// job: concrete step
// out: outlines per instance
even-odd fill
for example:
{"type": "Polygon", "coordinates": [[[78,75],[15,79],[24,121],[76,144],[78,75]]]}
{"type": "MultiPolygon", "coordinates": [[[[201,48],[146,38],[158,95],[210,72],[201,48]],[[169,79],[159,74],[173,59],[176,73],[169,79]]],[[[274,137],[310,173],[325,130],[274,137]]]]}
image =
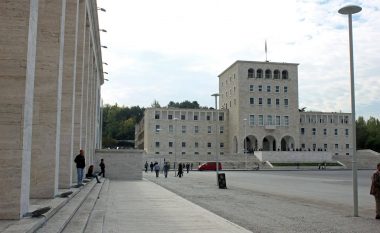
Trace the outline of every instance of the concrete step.
{"type": "Polygon", "coordinates": [[[65,226],[62,232],[63,233],[83,233],[85,229],[91,214],[96,203],[98,199],[99,195],[100,192],[104,183],[104,179],[102,183],[97,183],[93,189],[91,190],[89,194],[82,203],[68,223],[65,226]]]}
{"type": "Polygon", "coordinates": [[[95,186],[96,182],[97,181],[93,180],[88,183],[83,187],[81,188],[80,192],[69,200],[65,205],[50,218],[38,229],[34,232],[41,233],[60,233],[65,227],[70,220],[78,209],[82,204],[95,186]]]}
{"type": "Polygon", "coordinates": [[[99,196],[96,202],[92,212],[90,216],[84,232],[87,233],[102,233],[103,231],[104,219],[105,217],[108,200],[109,180],[107,179],[106,178],[99,194],[99,196]]]}

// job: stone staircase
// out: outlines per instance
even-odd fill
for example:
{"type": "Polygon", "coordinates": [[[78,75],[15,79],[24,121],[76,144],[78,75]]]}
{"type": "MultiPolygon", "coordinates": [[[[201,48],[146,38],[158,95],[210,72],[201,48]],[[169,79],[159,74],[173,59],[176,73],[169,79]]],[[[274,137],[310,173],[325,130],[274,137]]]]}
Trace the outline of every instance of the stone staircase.
{"type": "MultiPolygon", "coordinates": [[[[372,150],[358,150],[357,153],[357,168],[360,169],[374,169],[376,168],[376,164],[380,162],[380,153],[378,153],[372,150]]],[[[340,162],[346,166],[346,168],[351,169],[352,167],[352,156],[338,155],[333,155],[333,160],[339,161],[340,162]]]]}

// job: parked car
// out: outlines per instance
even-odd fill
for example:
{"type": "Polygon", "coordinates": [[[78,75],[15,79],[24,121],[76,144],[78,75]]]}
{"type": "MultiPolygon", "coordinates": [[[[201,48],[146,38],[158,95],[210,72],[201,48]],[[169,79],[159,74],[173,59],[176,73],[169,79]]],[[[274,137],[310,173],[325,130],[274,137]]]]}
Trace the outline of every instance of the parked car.
{"type": "MultiPolygon", "coordinates": [[[[204,163],[198,166],[198,170],[201,171],[216,171],[216,162],[207,162],[205,163],[204,163]]],[[[222,170],[222,165],[219,161],[218,165],[219,163],[218,169],[221,170],[222,170]]]]}

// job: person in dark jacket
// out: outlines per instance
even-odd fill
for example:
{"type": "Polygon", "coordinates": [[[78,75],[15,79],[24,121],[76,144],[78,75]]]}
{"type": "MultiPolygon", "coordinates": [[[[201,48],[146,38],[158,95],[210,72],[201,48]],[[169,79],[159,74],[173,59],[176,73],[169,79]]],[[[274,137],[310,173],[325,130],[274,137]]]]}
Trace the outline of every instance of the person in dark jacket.
{"type": "Polygon", "coordinates": [[[105,175],[105,166],[104,159],[101,159],[101,161],[99,165],[101,169],[101,172],[98,174],[99,176],[102,175],[104,179],[105,175]]]}
{"type": "Polygon", "coordinates": [[[372,180],[370,194],[374,196],[375,197],[376,207],[376,219],[380,219],[380,163],[377,164],[377,169],[372,176],[372,180]]]}
{"type": "Polygon", "coordinates": [[[180,179],[183,175],[183,167],[182,163],[179,163],[178,168],[178,176],[180,179]]]}
{"type": "Polygon", "coordinates": [[[86,178],[90,179],[95,178],[96,178],[97,182],[97,183],[101,183],[98,178],[98,176],[94,174],[93,170],[94,166],[92,165],[90,165],[88,169],[88,171],[86,175],[86,178]]]}
{"type": "Polygon", "coordinates": [[[151,173],[152,171],[153,173],[153,169],[154,165],[152,161],[150,164],[151,173]]]}
{"type": "Polygon", "coordinates": [[[80,152],[75,158],[74,162],[76,163],[77,173],[77,182],[78,186],[84,185],[82,184],[83,176],[83,172],[85,167],[85,163],[84,150],[82,149],[81,148],[80,152]]]}

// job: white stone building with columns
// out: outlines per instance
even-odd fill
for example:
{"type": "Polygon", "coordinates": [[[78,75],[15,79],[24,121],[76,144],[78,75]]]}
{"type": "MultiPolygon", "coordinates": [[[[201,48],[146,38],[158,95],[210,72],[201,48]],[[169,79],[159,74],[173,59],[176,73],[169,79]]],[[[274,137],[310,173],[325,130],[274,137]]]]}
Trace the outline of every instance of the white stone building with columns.
{"type": "Polygon", "coordinates": [[[65,0],[55,1],[33,0],[14,0],[10,1],[2,1],[0,19],[0,43],[1,49],[0,58],[0,184],[2,188],[0,192],[0,219],[20,219],[29,209],[30,199],[53,199],[58,193],[58,188],[66,189],[71,187],[76,177],[73,160],[73,156],[82,148],[85,152],[87,165],[92,163],[96,149],[101,147],[100,98],[100,88],[104,81],[102,65],[102,58],[97,15],[98,9],[95,0],[65,0]]]}
{"type": "Polygon", "coordinates": [[[239,155],[249,153],[270,151],[275,152],[277,157],[290,153],[277,153],[282,151],[293,151],[303,153],[302,157],[308,156],[306,152],[311,156],[318,156],[318,152],[324,156],[327,152],[331,155],[352,155],[351,113],[305,112],[299,109],[298,88],[298,64],[292,63],[261,62],[253,61],[237,61],[219,75],[219,110],[158,108],[146,108],[144,119],[136,126],[136,147],[145,150],[148,155],[165,156],[171,157],[173,153],[183,158],[187,155],[192,160],[198,156],[200,160],[204,156],[216,154],[221,155],[239,155]],[[223,130],[213,130],[222,126],[223,130]],[[222,118],[218,118],[218,114],[223,114],[222,118]]]}

